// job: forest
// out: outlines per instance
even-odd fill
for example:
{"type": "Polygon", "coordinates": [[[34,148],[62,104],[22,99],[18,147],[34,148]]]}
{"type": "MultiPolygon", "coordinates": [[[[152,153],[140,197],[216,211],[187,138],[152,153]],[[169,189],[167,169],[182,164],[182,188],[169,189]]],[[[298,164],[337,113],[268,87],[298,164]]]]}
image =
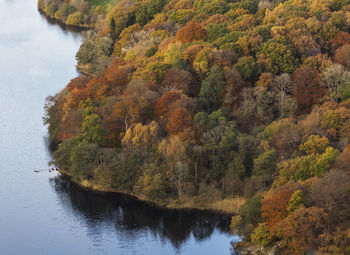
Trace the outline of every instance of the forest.
{"type": "Polygon", "coordinates": [[[232,227],[243,226],[245,242],[257,246],[262,254],[270,249],[278,249],[277,254],[304,254],[311,251],[321,254],[350,254],[350,3],[346,0],[273,0],[123,0],[119,1],[87,0],[39,0],[38,6],[44,13],[69,25],[94,28],[83,32],[83,42],[76,56],[81,75],[71,81],[62,91],[46,100],[44,122],[48,125],[51,145],[55,165],[82,186],[97,190],[122,192],[168,207],[204,208],[232,214],[232,227]]]}

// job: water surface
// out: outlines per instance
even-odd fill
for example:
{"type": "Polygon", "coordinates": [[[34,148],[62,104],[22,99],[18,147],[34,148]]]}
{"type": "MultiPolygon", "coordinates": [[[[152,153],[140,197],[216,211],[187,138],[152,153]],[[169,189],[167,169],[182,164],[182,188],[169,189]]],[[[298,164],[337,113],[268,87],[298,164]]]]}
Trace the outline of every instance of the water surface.
{"type": "Polygon", "coordinates": [[[47,95],[53,95],[62,89],[69,81],[77,75],[74,56],[81,43],[81,34],[63,30],[61,26],[51,23],[37,11],[36,0],[0,0],[0,187],[0,255],[27,255],[110,254],[127,255],[138,254],[142,255],[191,254],[230,254],[230,242],[236,238],[228,234],[229,218],[208,213],[200,213],[192,211],[165,211],[134,201],[127,197],[92,193],[83,190],[53,172],[33,173],[37,169],[47,169],[50,158],[46,143],[47,129],[42,123],[43,107],[47,95]]]}

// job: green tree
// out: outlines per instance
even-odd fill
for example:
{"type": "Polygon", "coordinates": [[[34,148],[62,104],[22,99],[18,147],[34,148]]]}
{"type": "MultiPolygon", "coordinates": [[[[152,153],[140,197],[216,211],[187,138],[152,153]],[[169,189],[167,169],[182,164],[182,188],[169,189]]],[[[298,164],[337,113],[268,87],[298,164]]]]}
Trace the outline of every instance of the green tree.
{"type": "Polygon", "coordinates": [[[93,112],[93,103],[91,99],[89,99],[80,104],[80,109],[81,108],[83,112],[82,131],[82,137],[84,142],[91,143],[95,143],[101,145],[103,145],[106,140],[107,134],[104,124],[102,120],[98,114],[94,113],[93,112]]]}
{"type": "Polygon", "coordinates": [[[86,179],[88,180],[93,178],[93,170],[100,165],[99,156],[99,149],[98,145],[83,142],[80,143],[72,149],[70,157],[71,167],[70,165],[71,172],[73,179],[79,182],[86,179]]]}
{"type": "Polygon", "coordinates": [[[251,233],[251,238],[252,242],[258,245],[262,246],[266,246],[270,244],[273,239],[273,234],[270,232],[266,223],[260,223],[254,230],[252,234],[251,233]]]}
{"type": "Polygon", "coordinates": [[[265,176],[269,176],[273,174],[276,168],[277,158],[277,154],[275,150],[270,150],[260,154],[258,158],[254,159],[253,164],[253,170],[252,174],[255,175],[260,176],[258,175],[265,176]]]}
{"type": "Polygon", "coordinates": [[[259,221],[260,217],[261,202],[261,198],[255,196],[247,200],[244,205],[240,208],[239,213],[242,217],[243,218],[243,222],[248,225],[249,224],[255,224],[259,221]]]}
{"type": "Polygon", "coordinates": [[[163,7],[165,3],[165,1],[163,0],[149,0],[146,6],[147,10],[147,13],[148,17],[153,18],[154,15],[162,11],[163,7]]]}
{"type": "Polygon", "coordinates": [[[69,15],[66,21],[66,24],[69,25],[77,25],[81,24],[83,20],[83,16],[81,12],[77,11],[78,12],[74,12],[74,13],[69,15]]]}
{"type": "Polygon", "coordinates": [[[240,58],[234,67],[241,75],[245,80],[249,80],[256,79],[261,73],[261,69],[259,65],[254,59],[252,56],[247,56],[240,58]]]}
{"type": "Polygon", "coordinates": [[[292,195],[288,203],[287,208],[288,213],[291,214],[296,210],[302,206],[304,205],[303,193],[302,190],[296,190],[292,195]]]}
{"type": "Polygon", "coordinates": [[[202,84],[199,96],[199,100],[202,105],[206,107],[208,113],[212,112],[211,111],[216,109],[219,105],[219,103],[220,93],[223,88],[224,82],[224,74],[222,70],[217,66],[213,66],[210,70],[210,71],[207,75],[206,79],[202,82],[202,84]]]}
{"type": "Polygon", "coordinates": [[[265,62],[265,67],[266,71],[276,74],[285,73],[291,73],[297,68],[299,64],[299,60],[295,55],[295,51],[291,45],[286,40],[282,41],[271,39],[266,42],[262,44],[261,51],[265,56],[267,58],[265,62]]]}

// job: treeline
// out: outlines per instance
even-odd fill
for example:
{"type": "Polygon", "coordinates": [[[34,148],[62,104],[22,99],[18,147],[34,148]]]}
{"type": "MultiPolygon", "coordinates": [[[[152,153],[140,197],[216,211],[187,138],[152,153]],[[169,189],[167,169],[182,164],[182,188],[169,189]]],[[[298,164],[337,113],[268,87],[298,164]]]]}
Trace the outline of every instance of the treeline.
{"type": "Polygon", "coordinates": [[[102,20],[106,18],[106,11],[104,6],[99,5],[91,0],[92,1],[76,0],[67,1],[57,0],[38,0],[38,9],[51,18],[53,18],[67,25],[86,28],[92,28],[102,20]]]}
{"type": "Polygon", "coordinates": [[[206,207],[234,212],[246,201],[240,208],[241,219],[234,219],[245,226],[247,239],[267,248],[279,241],[280,254],[303,254],[311,249],[316,249],[325,254],[344,254],[349,251],[350,243],[349,237],[350,119],[350,6],[345,0],[272,2],[268,1],[184,0],[145,0],[139,1],[123,0],[108,12],[105,19],[98,21],[95,31],[86,32],[83,43],[77,55],[79,66],[87,73],[72,80],[63,91],[47,100],[45,121],[49,126],[50,139],[53,146],[55,164],[82,185],[101,190],[122,191],[169,206],[206,207]]]}

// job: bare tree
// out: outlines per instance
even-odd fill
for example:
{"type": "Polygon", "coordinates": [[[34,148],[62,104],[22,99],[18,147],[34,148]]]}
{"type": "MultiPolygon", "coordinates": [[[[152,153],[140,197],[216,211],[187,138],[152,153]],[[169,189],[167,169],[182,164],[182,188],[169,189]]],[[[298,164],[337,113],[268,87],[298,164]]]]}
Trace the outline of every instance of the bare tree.
{"type": "Polygon", "coordinates": [[[350,77],[350,72],[346,71],[344,67],[338,64],[336,64],[329,67],[323,72],[322,73],[322,81],[324,82],[325,86],[328,91],[328,95],[331,100],[338,103],[341,98],[341,93],[345,86],[349,83],[350,77]]]}
{"type": "Polygon", "coordinates": [[[290,75],[287,73],[283,73],[275,78],[273,82],[274,88],[275,88],[277,92],[278,106],[278,110],[281,116],[285,115],[284,114],[284,109],[286,108],[286,104],[290,101],[288,95],[289,94],[291,93],[292,89],[292,81],[290,75]]]}
{"type": "Polygon", "coordinates": [[[329,216],[329,230],[332,230],[334,220],[336,220],[344,216],[348,215],[349,205],[350,200],[349,191],[350,175],[344,171],[334,169],[322,178],[314,182],[311,188],[311,196],[313,201],[316,205],[321,207],[325,209],[329,216]]]}

